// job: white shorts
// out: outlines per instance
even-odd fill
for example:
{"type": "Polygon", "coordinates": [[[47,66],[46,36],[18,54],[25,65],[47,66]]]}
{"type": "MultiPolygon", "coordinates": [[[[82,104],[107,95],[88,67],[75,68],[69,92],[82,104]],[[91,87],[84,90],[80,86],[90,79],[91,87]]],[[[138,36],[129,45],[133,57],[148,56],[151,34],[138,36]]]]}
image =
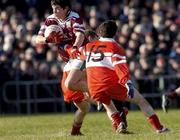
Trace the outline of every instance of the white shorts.
{"type": "Polygon", "coordinates": [[[84,61],[79,59],[70,59],[66,65],[64,67],[63,72],[70,71],[70,70],[75,69],[80,70],[82,68],[84,61]]]}

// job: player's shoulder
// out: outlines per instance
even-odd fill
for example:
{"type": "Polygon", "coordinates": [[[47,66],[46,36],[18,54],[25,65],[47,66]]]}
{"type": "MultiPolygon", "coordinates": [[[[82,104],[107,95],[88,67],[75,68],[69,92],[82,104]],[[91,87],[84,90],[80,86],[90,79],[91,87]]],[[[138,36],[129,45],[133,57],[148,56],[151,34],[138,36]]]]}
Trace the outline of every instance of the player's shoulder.
{"type": "Polygon", "coordinates": [[[110,47],[110,46],[113,47],[117,47],[118,45],[118,43],[112,38],[104,38],[102,37],[98,40],[101,42],[102,42],[110,47]]]}
{"type": "Polygon", "coordinates": [[[80,18],[79,14],[77,12],[73,11],[69,11],[68,19],[69,18],[80,18]]]}
{"type": "Polygon", "coordinates": [[[45,23],[47,26],[53,24],[58,25],[58,21],[59,22],[57,18],[54,14],[49,15],[46,19],[45,22],[45,23]]]}
{"type": "Polygon", "coordinates": [[[83,20],[81,16],[76,12],[72,11],[69,11],[67,18],[66,16],[66,21],[71,21],[74,25],[74,23],[83,24],[83,20]]]}
{"type": "Polygon", "coordinates": [[[47,15],[46,20],[49,19],[53,19],[58,20],[54,14],[52,14],[48,16],[47,15]]]}
{"type": "Polygon", "coordinates": [[[100,40],[94,40],[96,41],[89,42],[85,45],[87,46],[97,46],[97,45],[99,41],[100,40]]]}
{"type": "Polygon", "coordinates": [[[101,37],[100,36],[99,41],[105,42],[116,43],[116,41],[112,38],[101,37]]]}
{"type": "Polygon", "coordinates": [[[102,42],[103,42],[103,44],[107,47],[109,47],[107,48],[115,52],[117,51],[117,52],[121,51],[119,52],[124,52],[124,48],[121,46],[120,45],[114,38],[100,38],[99,41],[102,42]]]}

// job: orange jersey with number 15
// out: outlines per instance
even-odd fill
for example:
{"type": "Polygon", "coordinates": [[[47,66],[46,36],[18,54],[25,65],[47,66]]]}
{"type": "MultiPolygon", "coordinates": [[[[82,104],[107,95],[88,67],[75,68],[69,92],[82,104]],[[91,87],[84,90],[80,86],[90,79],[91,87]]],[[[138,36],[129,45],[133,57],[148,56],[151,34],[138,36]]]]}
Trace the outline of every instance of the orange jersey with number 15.
{"type": "Polygon", "coordinates": [[[87,75],[88,85],[90,92],[100,92],[104,91],[108,89],[108,86],[114,85],[118,83],[124,86],[125,84],[130,78],[127,62],[124,49],[118,45],[116,41],[114,39],[106,38],[101,38],[98,40],[87,44],[85,48],[86,63],[87,75]]]}

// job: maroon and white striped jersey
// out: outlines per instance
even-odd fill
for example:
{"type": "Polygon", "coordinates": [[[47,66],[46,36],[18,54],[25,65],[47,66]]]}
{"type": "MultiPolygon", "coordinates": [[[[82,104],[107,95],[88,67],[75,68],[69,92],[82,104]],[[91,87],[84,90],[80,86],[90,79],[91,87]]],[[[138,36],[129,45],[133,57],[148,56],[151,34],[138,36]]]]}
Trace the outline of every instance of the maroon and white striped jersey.
{"type": "Polygon", "coordinates": [[[74,42],[76,37],[75,36],[75,32],[80,32],[84,33],[85,31],[84,24],[83,26],[83,21],[79,15],[79,14],[73,11],[69,11],[69,12],[65,20],[58,19],[54,14],[53,14],[47,17],[44,23],[41,27],[38,33],[40,35],[44,36],[45,28],[46,30],[47,26],[52,25],[57,25],[61,26],[61,29],[62,27],[64,33],[64,37],[63,42],[67,42],[65,43],[72,45],[74,42]]]}
{"type": "MultiPolygon", "coordinates": [[[[58,50],[59,54],[63,60],[67,62],[69,59],[69,54],[64,50],[64,46],[65,48],[66,44],[73,45],[75,41],[76,37],[75,34],[76,32],[80,32],[84,33],[85,31],[85,27],[84,27],[82,18],[80,17],[78,13],[71,11],[70,10],[65,20],[62,20],[58,18],[53,14],[49,16],[46,18],[44,23],[41,27],[38,33],[38,35],[44,36],[45,31],[48,26],[51,25],[57,25],[61,26],[62,29],[64,34],[62,42],[58,46],[58,50]]],[[[85,39],[82,45],[83,47],[87,42],[87,40],[85,39]]]]}

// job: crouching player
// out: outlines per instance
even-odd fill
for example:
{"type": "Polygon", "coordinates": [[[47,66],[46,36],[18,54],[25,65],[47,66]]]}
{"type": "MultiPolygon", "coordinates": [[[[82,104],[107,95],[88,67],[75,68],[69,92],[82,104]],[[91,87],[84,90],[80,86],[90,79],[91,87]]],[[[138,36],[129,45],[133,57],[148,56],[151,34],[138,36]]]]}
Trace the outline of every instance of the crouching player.
{"type": "MultiPolygon", "coordinates": [[[[128,109],[125,107],[123,107],[122,102],[117,100],[114,100],[113,98],[113,103],[117,109],[119,111],[123,121],[124,122],[126,127],[127,127],[127,120],[126,118],[128,117],[126,117],[128,113],[128,109]]],[[[92,42],[98,40],[99,38],[98,34],[92,30],[86,30],[85,33],[85,35],[88,40],[88,42],[92,42]]],[[[101,104],[103,103],[97,102],[97,110],[100,111],[104,109],[103,105],[101,104]]],[[[111,119],[110,115],[109,118],[111,119]]],[[[83,52],[80,53],[83,54],[83,52]]],[[[89,99],[91,99],[90,97],[89,99]]]]}
{"type": "Polygon", "coordinates": [[[93,42],[89,43],[85,46],[86,65],[87,77],[89,91],[91,96],[95,101],[103,103],[109,117],[111,117],[113,128],[119,133],[125,133],[126,129],[125,125],[120,116],[120,114],[114,105],[112,99],[123,101],[128,101],[137,104],[140,108],[147,118],[151,126],[155,129],[157,133],[161,133],[169,130],[161,124],[158,117],[155,113],[153,109],[147,101],[143,97],[134,87],[131,81],[124,49],[117,44],[113,38],[115,36],[117,29],[117,24],[113,21],[107,21],[102,23],[99,27],[99,31],[100,39],[93,42]]]}

